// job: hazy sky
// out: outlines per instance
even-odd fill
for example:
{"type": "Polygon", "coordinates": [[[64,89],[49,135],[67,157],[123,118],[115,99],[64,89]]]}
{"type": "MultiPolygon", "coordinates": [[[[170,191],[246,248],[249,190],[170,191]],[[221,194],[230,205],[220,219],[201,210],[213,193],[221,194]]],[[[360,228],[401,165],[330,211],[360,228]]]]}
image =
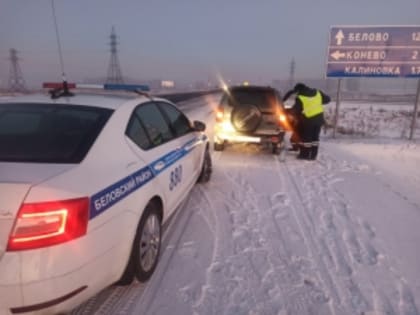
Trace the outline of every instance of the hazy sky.
{"type": "MultiPolygon", "coordinates": [[[[136,79],[169,79],[183,81],[207,80],[220,74],[226,79],[265,82],[278,78],[288,78],[291,59],[296,59],[296,77],[324,77],[329,30],[331,25],[420,25],[420,0],[229,0],[165,0],[54,0],[64,58],[65,71],[70,82],[87,78],[106,77],[110,56],[108,43],[112,26],[115,26],[119,42],[119,60],[124,76],[136,79]]],[[[47,80],[58,80],[61,75],[50,0],[0,0],[0,84],[7,84],[10,66],[9,49],[14,48],[19,51],[20,65],[27,82],[32,85],[47,80]]]]}

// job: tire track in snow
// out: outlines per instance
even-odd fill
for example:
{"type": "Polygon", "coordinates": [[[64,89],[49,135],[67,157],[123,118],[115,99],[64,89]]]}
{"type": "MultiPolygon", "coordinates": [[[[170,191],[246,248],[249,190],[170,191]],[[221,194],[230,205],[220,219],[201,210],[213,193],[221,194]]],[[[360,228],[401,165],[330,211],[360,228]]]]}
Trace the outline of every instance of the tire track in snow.
{"type": "MultiPolygon", "coordinates": [[[[240,234],[245,232],[234,229],[235,220],[246,222],[247,217],[242,216],[234,218],[231,214],[231,208],[239,206],[236,202],[235,191],[225,192],[216,189],[215,193],[210,194],[204,190],[203,192],[210,204],[210,209],[215,213],[217,234],[215,236],[215,243],[214,250],[211,262],[206,274],[206,283],[203,287],[200,297],[194,304],[195,314],[235,314],[244,308],[238,300],[238,289],[242,289],[248,285],[247,281],[242,277],[229,277],[235,273],[241,273],[245,272],[244,266],[242,262],[235,259],[240,251],[243,249],[244,243],[233,241],[235,236],[243,240],[249,240],[249,235],[240,234]],[[226,194],[231,197],[231,202],[225,203],[226,194]]],[[[246,298],[253,299],[250,295],[246,298]]]]}
{"type": "MultiPolygon", "coordinates": [[[[230,181],[231,185],[224,185],[217,191],[203,191],[212,205],[211,209],[217,213],[217,224],[224,232],[216,238],[215,250],[200,297],[194,305],[197,314],[270,314],[325,314],[325,308],[319,307],[329,301],[323,292],[308,274],[310,270],[310,262],[303,256],[292,256],[290,244],[285,241],[285,235],[277,222],[285,220],[287,216],[278,209],[284,206],[288,206],[283,194],[279,193],[272,195],[258,193],[240,169],[226,171],[224,177],[230,181]],[[222,200],[220,207],[214,204],[216,200],[222,200]],[[253,301],[251,311],[249,301],[253,301]],[[259,206],[263,202],[265,206],[259,206]]],[[[295,241],[303,241],[296,231],[294,231],[295,241]]]]}
{"type": "MultiPolygon", "coordinates": [[[[197,299],[193,304],[194,314],[197,314],[197,310],[206,298],[210,295],[214,294],[210,284],[211,280],[211,274],[218,271],[220,266],[218,252],[219,254],[220,241],[217,241],[218,237],[221,238],[227,232],[221,230],[222,225],[220,224],[221,220],[219,216],[218,212],[211,197],[204,190],[200,189],[200,193],[209,207],[207,208],[209,212],[213,213],[214,217],[214,223],[213,234],[214,240],[213,251],[210,264],[206,272],[205,281],[205,285],[201,289],[200,295],[197,299]]],[[[204,216],[206,214],[201,214],[204,216]]]]}
{"type": "Polygon", "coordinates": [[[334,178],[334,174],[325,171],[325,166],[320,163],[309,163],[297,168],[295,173],[291,172],[294,178],[299,178],[299,190],[307,192],[308,197],[304,202],[304,206],[312,228],[315,243],[323,243],[327,248],[333,259],[334,266],[329,275],[333,284],[334,284],[337,296],[344,298],[341,302],[344,308],[347,312],[359,314],[368,311],[372,307],[369,303],[369,299],[365,295],[360,287],[360,283],[354,280],[353,274],[355,273],[353,261],[357,261],[361,263],[368,261],[370,265],[376,264],[376,260],[377,252],[373,250],[369,251],[363,250],[365,246],[363,242],[355,236],[353,229],[355,228],[353,222],[357,221],[350,217],[347,210],[348,204],[330,187],[340,179],[334,178]],[[322,226],[318,233],[317,225],[322,226]]]}
{"type": "Polygon", "coordinates": [[[319,232],[314,234],[316,241],[321,248],[326,246],[337,266],[331,272],[331,278],[337,289],[337,293],[344,298],[345,309],[356,314],[418,314],[411,291],[408,286],[401,285],[405,282],[378,248],[375,231],[368,223],[351,214],[351,203],[347,202],[342,194],[332,186],[341,179],[337,178],[338,172],[365,172],[372,173],[370,168],[342,161],[336,162],[332,157],[323,155],[320,163],[289,164],[293,178],[297,178],[301,190],[309,193],[310,197],[304,200],[307,209],[312,209],[306,213],[312,218],[307,222],[313,222],[315,232],[317,224],[324,227],[319,232]],[[395,313],[394,309],[400,309],[401,312],[395,313]],[[391,287],[405,288],[398,290],[391,287]],[[346,274],[343,270],[351,271],[346,274]],[[384,286],[386,290],[382,290],[384,286]]]}
{"type": "MultiPolygon", "coordinates": [[[[354,218],[348,213],[351,208],[351,203],[346,209],[346,217],[351,224],[342,236],[353,258],[353,262],[363,266],[371,266],[374,268],[369,271],[364,271],[365,278],[370,278],[372,271],[374,271],[381,274],[374,279],[387,279],[387,285],[393,288],[387,295],[383,291],[384,284],[380,283],[374,283],[370,280],[374,292],[373,301],[374,308],[380,314],[393,314],[395,308],[401,311],[394,314],[405,314],[416,315],[420,314],[415,303],[412,292],[406,281],[401,275],[400,271],[396,270],[394,266],[398,266],[398,262],[386,255],[386,251],[381,249],[380,242],[376,241],[375,247],[372,242],[376,239],[376,234],[374,230],[368,223],[359,218],[354,218]]],[[[393,193],[418,209],[418,205],[414,204],[399,192],[394,189],[389,183],[385,183],[377,176],[379,173],[367,165],[354,162],[338,161],[332,156],[328,154],[325,156],[327,164],[329,170],[338,169],[345,163],[347,169],[339,171],[346,172],[367,173],[373,175],[375,180],[381,185],[389,190],[392,195],[393,193]]],[[[332,189],[343,201],[344,197],[339,191],[332,189]]],[[[358,273],[362,273],[361,269],[358,273]]]]}
{"type": "Polygon", "coordinates": [[[310,254],[312,260],[318,269],[317,280],[323,287],[326,291],[330,300],[329,301],[330,310],[332,314],[352,314],[346,312],[337,287],[333,277],[330,273],[329,269],[321,255],[326,248],[328,248],[328,257],[330,264],[334,259],[333,253],[326,243],[318,243],[316,240],[316,227],[309,211],[307,208],[308,197],[303,194],[301,189],[297,183],[294,175],[291,171],[287,162],[280,163],[276,158],[275,160],[279,177],[283,173],[287,173],[287,178],[289,183],[292,188],[290,192],[291,198],[294,201],[292,209],[294,218],[297,223],[307,249],[310,254]]]}
{"type": "MultiPolygon", "coordinates": [[[[290,202],[285,193],[278,193],[271,196],[265,196],[270,202],[269,212],[263,211],[266,215],[262,223],[267,227],[265,231],[265,238],[277,255],[272,258],[273,265],[277,266],[276,273],[277,283],[283,283],[280,289],[285,299],[285,306],[286,312],[293,314],[297,313],[302,314],[313,314],[318,313],[319,309],[314,309],[315,304],[318,306],[327,302],[328,300],[324,293],[309,276],[310,262],[306,257],[307,253],[298,253],[293,252],[292,248],[303,240],[297,232],[292,229],[293,224],[288,214],[290,210],[290,202]],[[283,228],[287,232],[294,231],[290,234],[294,237],[288,237],[290,233],[283,233],[283,228]],[[282,250],[279,250],[278,241],[282,246],[282,250]],[[285,222],[279,223],[279,219],[285,222]]],[[[280,187],[285,187],[285,180],[284,176],[276,177],[281,183],[280,187]]],[[[255,192],[247,195],[255,196],[255,192]]],[[[321,310],[321,314],[325,314],[325,310],[321,310]]]]}

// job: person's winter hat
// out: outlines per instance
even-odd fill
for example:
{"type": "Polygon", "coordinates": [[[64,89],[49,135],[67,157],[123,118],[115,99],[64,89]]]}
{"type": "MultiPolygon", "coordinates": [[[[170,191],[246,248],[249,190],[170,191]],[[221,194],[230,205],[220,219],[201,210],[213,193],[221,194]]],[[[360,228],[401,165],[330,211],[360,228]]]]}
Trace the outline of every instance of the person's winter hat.
{"type": "Polygon", "coordinates": [[[296,92],[300,92],[308,88],[307,87],[305,84],[301,83],[297,83],[294,88],[295,93],[296,92]]]}

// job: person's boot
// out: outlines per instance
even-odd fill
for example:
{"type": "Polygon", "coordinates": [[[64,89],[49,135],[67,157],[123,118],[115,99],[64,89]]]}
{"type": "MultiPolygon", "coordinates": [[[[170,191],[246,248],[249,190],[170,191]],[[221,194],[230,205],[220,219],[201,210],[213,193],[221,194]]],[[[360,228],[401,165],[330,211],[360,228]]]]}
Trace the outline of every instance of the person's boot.
{"type": "Polygon", "coordinates": [[[318,146],[315,146],[311,147],[311,152],[310,159],[312,160],[316,160],[318,152],[318,146]]]}
{"type": "Polygon", "coordinates": [[[310,148],[305,147],[301,147],[299,153],[297,157],[299,159],[309,159],[310,149],[310,148]]]}

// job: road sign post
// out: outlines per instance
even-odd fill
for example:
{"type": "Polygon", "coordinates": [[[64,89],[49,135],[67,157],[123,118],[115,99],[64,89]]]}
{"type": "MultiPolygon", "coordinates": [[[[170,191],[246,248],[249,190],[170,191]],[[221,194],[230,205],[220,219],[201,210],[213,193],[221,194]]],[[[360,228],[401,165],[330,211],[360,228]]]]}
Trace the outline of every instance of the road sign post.
{"type": "MultiPolygon", "coordinates": [[[[401,78],[420,78],[420,25],[415,26],[332,26],[330,31],[328,51],[326,76],[338,78],[353,77],[368,77],[373,78],[378,77],[401,78]]],[[[410,132],[410,140],[414,133],[420,86],[418,86],[413,119],[410,132]]],[[[337,126],[334,126],[334,137],[335,131],[337,126]]],[[[337,117],[334,122],[338,122],[337,117]]]]}
{"type": "Polygon", "coordinates": [[[336,131],[338,124],[339,107],[340,103],[341,93],[341,83],[342,79],[340,77],[338,80],[337,90],[336,101],[336,105],[334,119],[333,134],[333,138],[337,137],[336,136],[336,131]]]}
{"type": "Polygon", "coordinates": [[[410,130],[410,134],[409,139],[412,140],[414,136],[414,130],[415,132],[417,118],[418,112],[418,106],[420,94],[420,80],[419,78],[418,82],[416,95],[414,109],[413,113],[412,122],[410,130]]]}

